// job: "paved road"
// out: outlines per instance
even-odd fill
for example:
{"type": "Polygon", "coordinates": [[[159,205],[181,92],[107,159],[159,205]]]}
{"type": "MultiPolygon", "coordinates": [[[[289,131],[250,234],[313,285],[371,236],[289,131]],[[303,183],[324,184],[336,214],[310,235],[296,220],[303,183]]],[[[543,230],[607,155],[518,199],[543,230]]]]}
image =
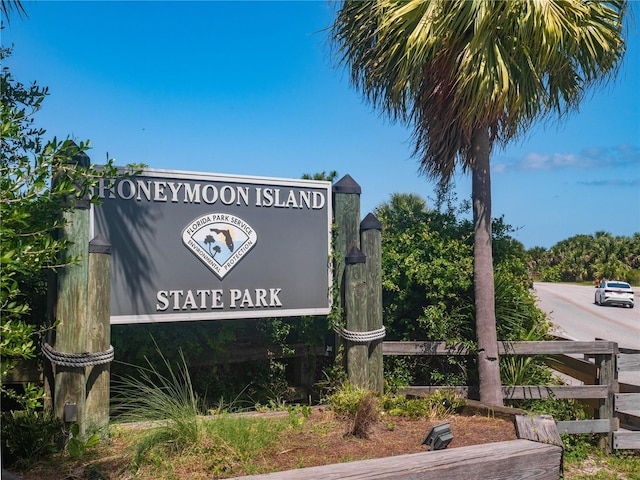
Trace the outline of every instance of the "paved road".
{"type": "MultiPolygon", "coordinates": [[[[589,341],[599,338],[617,342],[619,347],[640,349],[640,304],[632,309],[623,307],[601,306],[594,304],[595,287],[564,284],[544,283],[534,283],[534,289],[539,300],[537,305],[547,313],[554,324],[557,332],[572,339],[589,341]]],[[[640,290],[636,294],[636,301],[640,303],[640,290]]]]}
{"type": "MultiPolygon", "coordinates": [[[[640,349],[640,287],[634,288],[636,305],[633,309],[624,307],[600,306],[594,303],[595,287],[565,284],[543,283],[534,283],[534,287],[538,300],[538,307],[548,313],[550,319],[553,323],[555,333],[561,336],[575,340],[589,341],[599,338],[617,342],[619,347],[624,348],[640,349]]],[[[640,373],[631,377],[622,375],[619,380],[640,385],[640,373]]]]}

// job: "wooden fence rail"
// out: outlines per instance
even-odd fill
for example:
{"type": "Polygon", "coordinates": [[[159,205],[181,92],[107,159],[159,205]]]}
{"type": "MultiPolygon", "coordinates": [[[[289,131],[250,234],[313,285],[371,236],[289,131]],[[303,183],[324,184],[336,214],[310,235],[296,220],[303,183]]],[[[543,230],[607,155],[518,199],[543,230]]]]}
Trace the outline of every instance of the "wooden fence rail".
{"type": "MultiPolygon", "coordinates": [[[[555,370],[578,380],[583,385],[542,385],[502,386],[503,398],[510,400],[557,398],[576,399],[594,407],[595,420],[557,422],[559,431],[568,434],[583,434],[588,433],[601,434],[601,447],[606,450],[619,449],[640,449],[640,387],[626,384],[618,385],[618,371],[640,371],[640,351],[624,349],[620,352],[616,343],[604,340],[586,341],[557,341],[517,342],[499,342],[499,355],[517,355],[542,356],[549,366],[555,370]],[[620,425],[630,431],[619,430],[620,425]],[[580,354],[584,358],[575,358],[580,354]]],[[[457,344],[453,345],[442,342],[391,342],[383,342],[383,354],[387,356],[398,355],[442,356],[464,356],[472,354],[467,347],[457,344]]],[[[444,389],[453,390],[456,394],[470,398],[477,396],[477,387],[469,386],[450,387],[446,386],[408,386],[401,391],[405,394],[423,396],[444,389]]]]}

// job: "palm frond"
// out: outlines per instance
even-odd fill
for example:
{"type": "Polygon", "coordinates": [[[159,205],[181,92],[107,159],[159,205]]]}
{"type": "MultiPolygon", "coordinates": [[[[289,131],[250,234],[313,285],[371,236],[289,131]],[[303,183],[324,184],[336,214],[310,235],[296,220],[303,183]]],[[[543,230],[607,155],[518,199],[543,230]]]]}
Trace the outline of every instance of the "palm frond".
{"type": "Polygon", "coordinates": [[[478,128],[490,131],[491,139],[504,143],[524,134],[533,122],[554,114],[561,117],[574,110],[590,88],[614,78],[625,52],[622,21],[626,11],[626,1],[595,2],[550,0],[543,2],[528,1],[515,2],[392,0],[342,2],[332,29],[332,39],[338,64],[348,69],[352,83],[374,107],[393,120],[405,123],[413,128],[414,152],[425,174],[447,185],[458,163],[464,169],[469,168],[470,146],[473,131],[478,128]]]}

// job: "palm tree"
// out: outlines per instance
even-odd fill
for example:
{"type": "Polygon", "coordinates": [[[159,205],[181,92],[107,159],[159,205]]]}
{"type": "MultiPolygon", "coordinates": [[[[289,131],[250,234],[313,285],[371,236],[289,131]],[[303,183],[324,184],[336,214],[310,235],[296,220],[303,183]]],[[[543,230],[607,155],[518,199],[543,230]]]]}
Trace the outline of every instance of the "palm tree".
{"type": "Polygon", "coordinates": [[[625,279],[631,267],[627,261],[628,257],[625,251],[625,244],[621,237],[613,237],[609,232],[596,232],[594,245],[595,257],[594,265],[599,278],[604,278],[612,280],[621,279],[625,279]]]}
{"type": "Polygon", "coordinates": [[[549,0],[545,1],[378,0],[341,2],[331,32],[331,38],[338,64],[349,68],[351,82],[371,104],[393,120],[402,122],[413,128],[414,151],[423,173],[445,185],[449,184],[456,167],[471,173],[474,226],[474,278],[480,395],[481,401],[494,405],[503,405],[497,351],[491,235],[491,198],[490,155],[495,144],[503,145],[525,134],[533,122],[555,114],[561,117],[576,108],[589,88],[613,78],[625,51],[622,22],[626,9],[626,1],[549,0]]]}
{"type": "Polygon", "coordinates": [[[2,0],[0,3],[0,11],[3,17],[9,21],[10,21],[10,14],[15,11],[19,17],[26,16],[26,12],[20,0],[2,0]]]}

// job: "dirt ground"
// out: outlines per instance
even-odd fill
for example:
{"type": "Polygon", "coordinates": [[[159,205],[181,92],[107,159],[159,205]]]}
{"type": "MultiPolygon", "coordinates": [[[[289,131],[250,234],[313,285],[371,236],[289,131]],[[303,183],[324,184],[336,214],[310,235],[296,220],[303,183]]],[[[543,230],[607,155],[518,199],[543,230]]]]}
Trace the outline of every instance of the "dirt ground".
{"type": "MultiPolygon", "coordinates": [[[[344,436],[344,430],[336,429],[320,437],[296,431],[290,432],[286,441],[282,442],[283,448],[276,449],[270,457],[280,470],[299,468],[302,461],[304,467],[421,452],[428,451],[430,448],[421,444],[431,428],[440,423],[448,421],[454,438],[447,448],[455,448],[470,445],[489,443],[516,439],[514,423],[507,420],[477,416],[454,416],[443,420],[413,419],[399,417],[387,418],[383,416],[372,428],[368,438],[362,439],[344,436]]],[[[326,421],[322,418],[331,417],[331,412],[316,412],[314,421],[326,421]]]]}
{"type": "MultiPolygon", "coordinates": [[[[458,448],[463,446],[516,439],[514,423],[510,420],[480,415],[455,415],[445,419],[436,420],[383,416],[372,427],[367,439],[345,436],[347,425],[335,418],[332,411],[317,408],[305,421],[303,428],[292,429],[284,433],[277,445],[264,452],[255,462],[261,471],[277,471],[335,463],[421,452],[430,449],[421,444],[429,430],[435,425],[448,421],[454,438],[448,448],[458,448]]],[[[79,461],[72,461],[68,458],[60,457],[33,465],[29,470],[16,472],[19,478],[26,480],[114,480],[158,478],[151,472],[138,471],[135,477],[129,469],[130,447],[118,439],[104,442],[89,455],[79,461]]],[[[229,475],[213,474],[204,467],[202,471],[198,471],[197,464],[206,462],[190,461],[182,467],[176,464],[171,479],[216,479],[246,474],[236,466],[228,471],[229,475]]]]}

